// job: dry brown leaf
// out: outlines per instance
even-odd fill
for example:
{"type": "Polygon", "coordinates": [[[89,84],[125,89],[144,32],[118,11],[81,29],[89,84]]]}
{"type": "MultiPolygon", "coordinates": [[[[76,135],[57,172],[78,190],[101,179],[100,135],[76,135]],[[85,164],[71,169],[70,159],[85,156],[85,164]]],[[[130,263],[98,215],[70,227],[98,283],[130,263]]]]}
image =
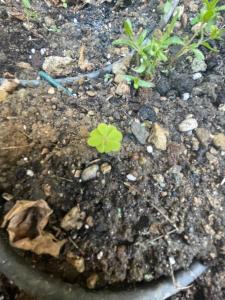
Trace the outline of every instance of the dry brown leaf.
{"type": "Polygon", "coordinates": [[[29,63],[21,61],[21,62],[16,63],[16,66],[22,69],[32,69],[32,67],[29,63]]]}
{"type": "Polygon", "coordinates": [[[9,239],[12,246],[25,250],[29,250],[37,254],[49,254],[55,257],[58,257],[61,247],[65,244],[65,240],[59,241],[51,234],[47,232],[44,232],[44,229],[47,224],[49,220],[49,216],[52,214],[52,210],[49,207],[46,201],[42,200],[30,201],[24,200],[15,202],[17,203],[14,206],[5,216],[1,227],[6,227],[9,235],[9,239]]]}

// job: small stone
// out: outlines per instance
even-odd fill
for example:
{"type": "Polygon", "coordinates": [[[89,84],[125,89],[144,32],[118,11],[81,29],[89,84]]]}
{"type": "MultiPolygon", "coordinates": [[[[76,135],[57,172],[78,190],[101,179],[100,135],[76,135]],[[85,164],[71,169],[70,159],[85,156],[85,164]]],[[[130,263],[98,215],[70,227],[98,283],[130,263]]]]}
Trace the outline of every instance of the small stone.
{"type": "Polygon", "coordinates": [[[185,101],[187,101],[190,97],[190,93],[184,93],[182,96],[182,100],[185,101]]]}
{"type": "Polygon", "coordinates": [[[13,195],[12,195],[8,193],[3,193],[2,196],[3,199],[7,201],[11,201],[13,199],[13,195]]]}
{"type": "Polygon", "coordinates": [[[84,219],[85,219],[86,215],[86,213],[85,212],[81,212],[79,207],[77,206],[75,207],[73,207],[63,218],[61,222],[61,228],[65,229],[67,231],[74,229],[78,230],[82,228],[84,219]]]}
{"type": "Polygon", "coordinates": [[[155,174],[157,175],[153,175],[154,180],[159,184],[161,188],[164,188],[166,185],[165,180],[162,174],[155,174]]]}
{"type": "Polygon", "coordinates": [[[127,178],[129,181],[133,181],[133,182],[137,180],[137,177],[132,174],[128,174],[127,177],[127,178]]]}
{"type": "Polygon", "coordinates": [[[88,277],[86,283],[88,288],[90,289],[94,289],[96,286],[97,282],[99,278],[97,274],[95,273],[94,273],[88,277]]]}
{"type": "Polygon", "coordinates": [[[92,97],[96,96],[96,92],[94,91],[89,90],[89,91],[86,92],[88,96],[92,97]]]}
{"type": "Polygon", "coordinates": [[[155,111],[149,106],[145,105],[141,107],[138,112],[138,117],[143,121],[147,120],[153,122],[157,121],[156,120],[156,115],[155,111]]]}
{"type": "Polygon", "coordinates": [[[202,145],[207,146],[209,145],[211,139],[211,135],[209,131],[207,129],[203,128],[197,128],[196,131],[196,135],[198,139],[202,145]]]}
{"type": "Polygon", "coordinates": [[[199,149],[199,143],[198,139],[193,136],[192,139],[191,143],[192,141],[192,148],[194,151],[198,151],[199,149]]]}
{"type": "Polygon", "coordinates": [[[218,108],[219,111],[225,112],[225,104],[220,104],[218,108]]]}
{"type": "Polygon", "coordinates": [[[148,141],[151,143],[153,143],[156,148],[156,149],[161,150],[166,150],[167,146],[167,138],[169,135],[169,131],[161,127],[159,124],[155,123],[152,128],[152,131],[150,137],[148,141]]]}
{"type": "Polygon", "coordinates": [[[214,135],[213,140],[213,144],[217,147],[224,151],[225,151],[225,135],[223,133],[219,133],[219,134],[214,135]]]}
{"type": "Polygon", "coordinates": [[[51,185],[47,184],[44,184],[43,189],[45,196],[49,197],[52,193],[52,190],[51,192],[52,188],[51,185]]]}
{"type": "Polygon", "coordinates": [[[193,80],[197,80],[201,78],[202,78],[202,74],[199,72],[194,74],[193,75],[193,80]]]}
{"type": "Polygon", "coordinates": [[[131,130],[134,135],[140,144],[144,145],[145,144],[147,139],[149,135],[149,133],[144,124],[142,122],[141,124],[139,120],[134,120],[131,124],[131,130]]]}
{"type": "Polygon", "coordinates": [[[53,20],[50,16],[46,16],[44,19],[45,24],[49,27],[54,26],[52,25],[56,25],[55,24],[54,18],[53,20]]]}
{"type": "Polygon", "coordinates": [[[89,227],[93,227],[94,225],[94,221],[92,216],[88,216],[86,220],[86,223],[89,227]]]}
{"type": "Polygon", "coordinates": [[[202,72],[206,71],[207,67],[207,65],[204,60],[200,60],[196,58],[194,58],[192,63],[191,67],[194,73],[202,72]]]}
{"type": "Polygon", "coordinates": [[[119,95],[123,96],[124,95],[129,95],[130,93],[130,87],[127,83],[123,82],[120,82],[117,86],[116,90],[116,94],[119,95]]]}
{"type": "Polygon", "coordinates": [[[106,163],[103,163],[100,167],[102,173],[105,174],[110,173],[112,168],[110,164],[106,163]]]}
{"type": "Polygon", "coordinates": [[[83,170],[82,175],[81,173],[81,177],[82,181],[87,181],[93,179],[97,177],[97,173],[99,169],[99,166],[96,164],[94,164],[90,166],[83,170]]]}
{"type": "Polygon", "coordinates": [[[51,56],[47,57],[46,57],[44,62],[43,65],[43,70],[44,70],[51,75],[60,76],[62,76],[70,74],[72,71],[74,66],[73,65],[73,59],[69,57],[51,56]]]}
{"type": "Polygon", "coordinates": [[[35,176],[34,175],[34,172],[31,170],[27,170],[26,174],[31,177],[35,176]]]}
{"type": "Polygon", "coordinates": [[[103,255],[103,251],[100,251],[97,255],[97,259],[100,260],[102,259],[103,255]]]}
{"type": "Polygon", "coordinates": [[[81,176],[81,170],[75,170],[74,175],[75,178],[80,178],[81,176]]]}
{"type": "Polygon", "coordinates": [[[76,269],[78,273],[83,273],[85,270],[85,262],[83,257],[78,256],[71,252],[68,252],[66,258],[69,263],[76,269]]]}
{"type": "Polygon", "coordinates": [[[197,120],[191,117],[190,118],[186,118],[185,120],[180,123],[178,127],[179,127],[179,131],[182,132],[186,132],[191,131],[197,128],[198,126],[197,120]]]}
{"type": "Polygon", "coordinates": [[[55,94],[55,89],[52,87],[51,86],[48,90],[48,94],[52,94],[51,95],[55,94]]]}
{"type": "Polygon", "coordinates": [[[150,154],[154,153],[153,152],[153,148],[150,144],[148,147],[147,145],[147,152],[150,154]]]}

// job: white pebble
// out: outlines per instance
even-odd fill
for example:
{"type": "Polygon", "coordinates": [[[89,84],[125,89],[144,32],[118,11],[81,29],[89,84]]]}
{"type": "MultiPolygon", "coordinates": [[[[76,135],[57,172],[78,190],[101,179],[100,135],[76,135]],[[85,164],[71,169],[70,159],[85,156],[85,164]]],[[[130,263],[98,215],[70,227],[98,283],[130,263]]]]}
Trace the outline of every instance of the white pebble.
{"type": "Polygon", "coordinates": [[[173,256],[169,257],[170,266],[171,265],[175,265],[176,263],[176,262],[173,256]]]}
{"type": "Polygon", "coordinates": [[[150,144],[148,147],[147,145],[147,151],[149,154],[153,153],[153,148],[150,144]]]}
{"type": "Polygon", "coordinates": [[[137,179],[134,175],[130,174],[128,174],[127,177],[128,180],[131,181],[136,181],[137,179]]]}
{"type": "Polygon", "coordinates": [[[35,176],[34,175],[34,172],[31,170],[27,170],[26,174],[31,177],[35,176]]]}
{"type": "Polygon", "coordinates": [[[103,251],[100,251],[97,255],[97,259],[100,260],[103,256],[103,251]]]}
{"type": "Polygon", "coordinates": [[[31,50],[32,55],[33,53],[34,55],[36,51],[33,47],[31,50]]]}
{"type": "Polygon", "coordinates": [[[46,49],[45,48],[41,48],[40,53],[42,55],[44,55],[46,53],[46,49]]]}
{"type": "Polygon", "coordinates": [[[202,78],[202,74],[200,72],[196,72],[198,73],[193,74],[193,78],[192,76],[193,80],[197,80],[201,78],[202,78]]]}
{"type": "Polygon", "coordinates": [[[182,95],[182,99],[185,101],[187,101],[190,97],[190,93],[185,93],[182,95]]]}

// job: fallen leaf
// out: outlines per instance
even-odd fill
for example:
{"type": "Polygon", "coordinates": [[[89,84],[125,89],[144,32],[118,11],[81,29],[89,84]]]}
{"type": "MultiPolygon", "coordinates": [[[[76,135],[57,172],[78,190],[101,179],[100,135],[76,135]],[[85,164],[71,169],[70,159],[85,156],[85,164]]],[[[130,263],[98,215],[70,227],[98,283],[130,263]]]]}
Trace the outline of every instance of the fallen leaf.
{"type": "Polygon", "coordinates": [[[5,216],[1,227],[7,227],[9,238],[11,245],[17,248],[25,250],[29,250],[39,255],[42,254],[48,254],[53,256],[58,257],[61,247],[65,244],[66,240],[59,241],[50,233],[43,231],[49,221],[49,217],[53,211],[49,207],[46,201],[42,200],[31,201],[23,200],[15,202],[17,203],[14,206],[5,216]]]}

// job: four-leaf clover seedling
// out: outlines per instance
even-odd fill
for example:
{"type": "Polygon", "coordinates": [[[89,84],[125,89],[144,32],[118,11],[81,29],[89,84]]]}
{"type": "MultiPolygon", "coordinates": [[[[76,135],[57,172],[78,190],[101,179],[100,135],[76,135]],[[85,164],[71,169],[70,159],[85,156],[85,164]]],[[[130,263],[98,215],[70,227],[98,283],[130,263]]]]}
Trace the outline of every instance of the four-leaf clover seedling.
{"type": "Polygon", "coordinates": [[[96,148],[99,153],[107,153],[112,152],[119,151],[121,147],[121,142],[123,137],[121,132],[114,126],[112,125],[108,125],[104,123],[100,123],[96,129],[92,130],[89,137],[87,142],[89,146],[94,147],[96,148]]]}

